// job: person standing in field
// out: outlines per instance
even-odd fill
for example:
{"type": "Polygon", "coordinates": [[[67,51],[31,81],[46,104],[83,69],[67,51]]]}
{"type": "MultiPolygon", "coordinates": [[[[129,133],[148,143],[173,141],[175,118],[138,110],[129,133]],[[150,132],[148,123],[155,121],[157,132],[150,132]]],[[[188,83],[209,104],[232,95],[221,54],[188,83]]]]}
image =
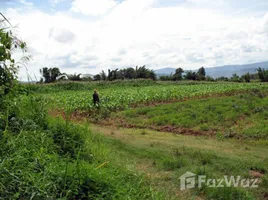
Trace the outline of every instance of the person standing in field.
{"type": "Polygon", "coordinates": [[[99,105],[99,95],[96,89],[94,89],[93,100],[94,106],[99,105]]]}

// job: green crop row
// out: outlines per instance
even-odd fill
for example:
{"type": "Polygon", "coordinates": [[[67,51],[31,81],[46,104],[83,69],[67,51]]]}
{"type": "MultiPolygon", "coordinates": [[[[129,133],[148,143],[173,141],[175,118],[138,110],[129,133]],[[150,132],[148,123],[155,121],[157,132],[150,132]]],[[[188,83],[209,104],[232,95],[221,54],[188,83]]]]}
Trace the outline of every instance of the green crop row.
{"type": "MultiPolygon", "coordinates": [[[[100,106],[102,109],[106,109],[110,111],[123,110],[141,104],[148,104],[156,102],[164,102],[168,101],[179,100],[196,97],[205,97],[217,94],[226,94],[224,93],[235,94],[241,92],[245,92],[248,90],[255,89],[268,88],[267,84],[260,85],[259,83],[244,84],[238,83],[237,84],[231,83],[222,84],[221,82],[217,84],[205,84],[191,85],[165,84],[158,84],[149,86],[137,87],[128,85],[124,86],[111,85],[111,87],[100,88],[99,92],[100,100],[100,106]]],[[[45,94],[38,94],[51,101],[51,107],[71,111],[79,110],[88,111],[95,109],[92,100],[93,89],[88,89],[86,90],[79,90],[75,91],[71,90],[63,90],[59,92],[49,92],[45,94]]]]}

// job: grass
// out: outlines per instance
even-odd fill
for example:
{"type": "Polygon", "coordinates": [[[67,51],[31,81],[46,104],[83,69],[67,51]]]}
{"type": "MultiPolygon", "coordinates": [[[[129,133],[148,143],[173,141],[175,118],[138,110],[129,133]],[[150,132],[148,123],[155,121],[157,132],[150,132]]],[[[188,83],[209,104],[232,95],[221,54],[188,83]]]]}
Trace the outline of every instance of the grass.
{"type": "Polygon", "coordinates": [[[0,199],[165,199],[165,194],[152,190],[150,184],[142,174],[138,174],[128,170],[125,166],[120,163],[113,162],[108,151],[112,150],[107,147],[100,136],[94,133],[86,126],[82,126],[76,125],[67,120],[49,118],[46,111],[46,101],[39,97],[30,97],[27,102],[18,97],[14,99],[10,103],[9,112],[2,112],[7,115],[8,123],[2,125],[7,129],[3,132],[0,126],[0,199]]]}
{"type": "MultiPolygon", "coordinates": [[[[267,197],[268,184],[267,115],[267,98],[266,85],[252,84],[213,83],[209,84],[177,83],[166,83],[146,81],[142,82],[129,81],[124,83],[119,81],[111,84],[105,83],[84,84],[71,83],[42,86],[31,86],[29,96],[19,95],[9,102],[7,112],[0,112],[8,123],[0,123],[0,199],[162,199],[263,199],[267,197]],[[246,178],[253,178],[258,174],[259,188],[250,189],[241,187],[212,188],[205,186],[181,192],[179,177],[187,171],[190,171],[198,175],[205,175],[211,178],[221,178],[225,175],[239,175],[246,178]],[[90,104],[91,94],[89,90],[96,86],[100,88],[103,101],[102,107],[96,112],[106,112],[105,120],[114,122],[116,126],[104,127],[96,125],[89,125],[88,121],[70,121],[74,110],[87,111],[91,109],[90,104]],[[162,126],[184,128],[201,132],[214,132],[213,137],[207,135],[196,137],[155,131],[151,128],[162,126]],[[48,116],[47,109],[65,109],[67,120],[48,116]],[[123,123],[130,124],[143,129],[116,128],[123,123]],[[187,101],[160,105],[170,100],[181,100],[186,98],[187,101]],[[138,105],[143,106],[139,108],[131,108],[138,105]],[[112,110],[117,112],[111,114],[112,110]],[[55,106],[51,105],[56,102],[55,106]]],[[[104,121],[101,115],[99,120],[104,121]]]]}
{"type": "Polygon", "coordinates": [[[236,83],[209,83],[191,84],[191,82],[187,84],[169,83],[165,83],[149,81],[144,81],[140,82],[134,81],[128,81],[124,82],[117,82],[110,84],[105,82],[98,86],[97,83],[91,83],[89,84],[81,83],[81,88],[79,88],[79,83],[68,83],[70,88],[75,87],[72,89],[64,89],[67,84],[55,84],[44,86],[40,85],[28,86],[29,93],[34,92],[34,95],[37,95],[37,91],[42,98],[46,98],[54,109],[58,109],[72,111],[97,111],[93,104],[92,99],[93,89],[96,87],[99,91],[102,111],[116,111],[128,109],[135,106],[152,104],[158,102],[162,103],[162,102],[179,100],[196,97],[202,97],[214,95],[234,94],[244,92],[253,88],[267,88],[268,84],[250,83],[252,84],[236,83]],[[33,86],[36,89],[32,89],[33,86]]]}
{"type": "Polygon", "coordinates": [[[109,134],[109,128],[94,126],[91,128],[96,132],[102,133],[105,137],[106,142],[114,149],[112,153],[114,158],[120,158],[121,162],[125,159],[128,164],[130,169],[137,169],[147,174],[147,176],[158,190],[167,190],[170,195],[174,197],[178,196],[184,199],[203,197],[205,198],[226,199],[261,199],[266,195],[267,185],[265,184],[268,160],[267,155],[267,144],[262,145],[260,141],[241,141],[226,139],[220,140],[204,137],[197,137],[178,135],[172,135],[168,133],[157,132],[149,130],[129,129],[122,128],[113,130],[113,134],[109,134]],[[243,177],[252,177],[250,170],[258,171],[264,174],[263,181],[258,189],[233,188],[215,189],[205,187],[200,190],[196,189],[188,193],[179,190],[179,177],[187,171],[202,175],[206,175],[211,178],[221,178],[225,175],[239,175],[243,177]],[[140,132],[146,132],[146,135],[141,135],[140,132]]]}
{"type": "Polygon", "coordinates": [[[215,98],[206,98],[195,100],[191,100],[164,105],[137,108],[115,113],[110,117],[114,120],[118,118],[125,121],[126,124],[133,124],[139,127],[164,126],[168,125],[170,126],[182,128],[187,128],[203,132],[209,132],[218,133],[225,137],[237,137],[260,138],[268,138],[268,130],[266,125],[268,121],[268,93],[264,90],[252,90],[246,94],[242,94],[231,96],[215,98]]]}

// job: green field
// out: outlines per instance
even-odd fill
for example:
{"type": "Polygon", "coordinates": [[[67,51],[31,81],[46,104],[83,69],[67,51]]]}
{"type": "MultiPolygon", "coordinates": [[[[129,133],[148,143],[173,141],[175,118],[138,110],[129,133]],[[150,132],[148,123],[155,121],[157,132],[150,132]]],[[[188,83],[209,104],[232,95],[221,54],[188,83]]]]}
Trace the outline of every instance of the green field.
{"type": "Polygon", "coordinates": [[[232,83],[206,83],[196,84],[195,82],[185,83],[172,83],[148,81],[144,81],[124,81],[112,84],[90,84],[86,85],[77,83],[79,85],[68,83],[51,86],[44,86],[34,90],[39,93],[44,95],[57,109],[61,109],[73,111],[78,110],[88,110],[86,111],[94,110],[92,99],[92,92],[96,87],[99,91],[101,100],[101,107],[110,111],[123,110],[141,104],[149,104],[155,102],[162,102],[182,100],[184,99],[196,97],[204,97],[219,94],[234,94],[256,88],[259,89],[264,88],[262,89],[268,88],[268,84],[252,83],[251,84],[243,83],[238,84],[232,83]]]}
{"type": "MultiPolygon", "coordinates": [[[[99,163],[109,163],[103,167],[104,171],[119,165],[128,173],[137,175],[150,185],[151,190],[144,193],[153,199],[264,199],[267,194],[268,186],[267,182],[268,160],[267,144],[268,134],[267,124],[268,120],[268,99],[267,84],[253,83],[249,84],[237,83],[167,83],[144,81],[129,81],[110,84],[84,84],[78,85],[70,83],[42,86],[38,90],[30,88],[30,96],[40,97],[46,101],[53,119],[57,116],[73,121],[81,126],[90,127],[92,134],[100,138],[101,147],[96,152],[103,151],[99,163]],[[225,175],[239,176],[247,178],[258,178],[259,188],[232,187],[216,188],[205,187],[181,191],[179,177],[187,171],[217,179],[225,175]],[[101,107],[94,107],[91,101],[93,88],[99,89],[101,100],[101,107]]],[[[131,193],[127,192],[127,196],[131,197],[131,193]]]]}
{"type": "Polygon", "coordinates": [[[268,200],[268,74],[265,43],[268,29],[268,14],[264,12],[268,2],[232,1],[162,0],[90,0],[51,0],[47,1],[21,0],[0,0],[0,200],[268,200]]]}
{"type": "Polygon", "coordinates": [[[180,131],[174,128],[185,128],[194,130],[198,133],[202,134],[216,134],[221,135],[224,137],[244,137],[266,139],[268,138],[268,95],[267,90],[253,89],[244,94],[240,94],[215,98],[204,98],[196,100],[191,100],[163,105],[160,105],[148,107],[144,107],[128,110],[113,114],[111,118],[115,121],[119,121],[118,124],[122,123],[123,120],[125,125],[131,125],[144,128],[168,126],[176,131],[180,131]]]}
{"type": "Polygon", "coordinates": [[[265,199],[268,195],[268,131],[267,127],[268,115],[268,84],[252,83],[248,84],[240,83],[171,82],[158,82],[143,80],[127,81],[80,83],[71,82],[42,85],[20,85],[19,93],[9,101],[8,96],[4,101],[8,102],[6,111],[1,119],[7,119],[9,123],[0,123],[1,160],[0,169],[0,190],[1,198],[9,199],[153,199],[265,199]],[[197,182],[194,189],[180,190],[180,178],[187,171],[219,180],[225,176],[239,176],[246,179],[256,179],[258,186],[257,188],[227,186],[216,188],[205,185],[199,188],[197,182]],[[99,106],[93,106],[92,95],[95,88],[99,91],[101,102],[99,106]]]}

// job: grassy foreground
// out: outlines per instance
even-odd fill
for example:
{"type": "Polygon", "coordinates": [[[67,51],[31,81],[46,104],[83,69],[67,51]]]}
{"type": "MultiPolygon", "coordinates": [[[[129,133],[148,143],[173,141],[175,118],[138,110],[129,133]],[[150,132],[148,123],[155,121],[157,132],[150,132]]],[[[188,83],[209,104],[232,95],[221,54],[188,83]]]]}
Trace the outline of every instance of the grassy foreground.
{"type": "Polygon", "coordinates": [[[145,179],[143,175],[130,171],[123,165],[119,162],[112,162],[109,152],[111,148],[107,147],[100,136],[94,133],[86,126],[75,125],[67,120],[57,119],[48,117],[46,107],[46,103],[42,98],[36,97],[29,97],[27,101],[22,101],[20,97],[13,100],[17,103],[15,105],[12,101],[6,114],[10,123],[0,127],[0,199],[104,199],[165,199],[164,194],[152,190],[149,182],[145,179]]]}
{"type": "Polygon", "coordinates": [[[268,187],[268,176],[266,175],[268,168],[268,156],[267,143],[262,141],[240,141],[233,139],[212,138],[203,136],[199,137],[180,135],[173,135],[169,133],[155,131],[144,129],[134,129],[103,127],[95,125],[91,125],[91,129],[96,133],[103,135],[103,144],[107,145],[110,149],[111,159],[117,163],[123,163],[131,171],[146,175],[146,177],[152,184],[154,190],[166,193],[166,197],[161,197],[164,199],[265,199],[268,187]],[[190,190],[181,191],[179,177],[187,171],[190,171],[198,175],[205,175],[211,178],[221,178],[225,175],[239,176],[246,178],[257,178],[259,187],[250,189],[241,187],[211,188],[205,186],[199,189],[198,188],[190,190]]]}
{"type": "MultiPolygon", "coordinates": [[[[88,87],[94,88],[90,85],[67,84],[71,89],[62,89],[67,85],[60,85],[36,86],[26,87],[27,94],[21,94],[7,103],[3,117],[7,119],[8,124],[0,122],[0,199],[156,199],[265,199],[268,195],[268,161],[266,124],[267,120],[267,95],[266,86],[254,84],[228,84],[222,87],[218,84],[184,85],[165,83],[158,83],[154,86],[151,82],[134,83],[129,81],[126,86],[120,82],[114,84],[101,86],[102,90],[108,92],[115,90],[116,94],[128,91],[135,104],[124,107],[128,101],[125,97],[115,103],[104,118],[97,118],[98,122],[120,119],[119,122],[133,125],[131,129],[116,127],[121,124],[115,123],[108,127],[91,124],[88,115],[82,117],[85,121],[71,122],[73,112],[83,107],[79,107],[79,95],[90,95],[81,101],[87,102],[85,111],[101,113],[107,110],[105,106],[97,109],[89,107],[91,92],[88,87]],[[194,189],[181,191],[179,177],[188,171],[200,175],[205,175],[210,178],[222,179],[224,175],[258,179],[258,188],[231,187],[215,188],[204,186],[194,189]],[[168,126],[200,132],[211,132],[215,135],[190,136],[153,131],[151,127],[160,127],[168,126]],[[174,91],[171,95],[178,94],[179,102],[162,105],[169,96],[160,96],[156,92],[166,87],[174,91]],[[65,119],[48,116],[48,110],[53,110],[58,107],[65,110],[65,119]],[[142,92],[152,90],[149,96],[142,92]],[[62,104],[51,105],[56,100],[62,104]],[[228,90],[219,90],[224,87],[228,90]],[[214,88],[212,92],[207,89],[214,88]],[[136,95],[139,90],[140,97],[136,95]],[[68,106],[73,101],[72,106],[68,106]]],[[[108,99],[110,103],[113,98],[108,99]]]]}

